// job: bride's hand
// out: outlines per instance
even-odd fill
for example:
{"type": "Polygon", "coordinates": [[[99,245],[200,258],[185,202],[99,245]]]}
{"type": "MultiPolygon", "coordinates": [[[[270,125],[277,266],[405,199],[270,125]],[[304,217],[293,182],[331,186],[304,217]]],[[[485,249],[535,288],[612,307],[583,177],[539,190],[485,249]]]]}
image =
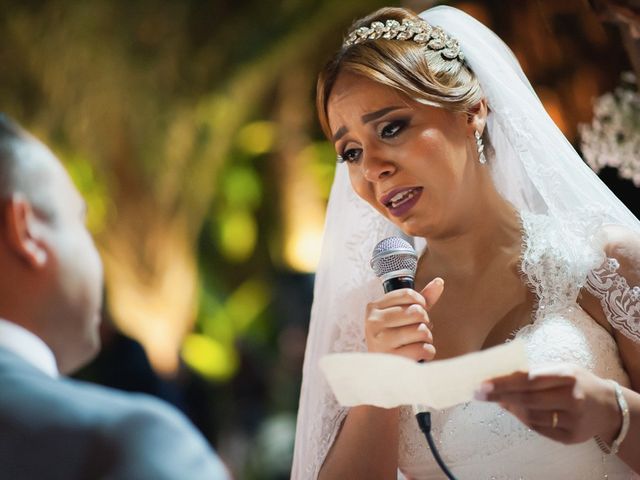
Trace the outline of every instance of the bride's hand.
{"type": "Polygon", "coordinates": [[[621,417],[613,384],[597,376],[586,369],[571,365],[559,365],[526,373],[520,372],[486,381],[476,394],[476,398],[499,403],[530,428],[547,437],[566,444],[579,443],[589,440],[597,435],[610,446],[621,426],[621,417]]]}
{"type": "Polygon", "coordinates": [[[369,352],[390,353],[401,355],[417,361],[434,359],[435,351],[430,328],[431,324],[427,311],[439,300],[444,288],[443,279],[437,278],[432,281],[420,292],[410,289],[402,289],[393,291],[386,294],[378,300],[367,305],[365,323],[365,336],[369,352]]]}

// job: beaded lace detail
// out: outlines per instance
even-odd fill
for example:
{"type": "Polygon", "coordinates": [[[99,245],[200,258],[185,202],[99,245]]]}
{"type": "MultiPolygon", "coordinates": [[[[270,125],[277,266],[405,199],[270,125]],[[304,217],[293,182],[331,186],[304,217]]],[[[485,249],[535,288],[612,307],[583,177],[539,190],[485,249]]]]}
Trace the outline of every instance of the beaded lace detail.
{"type": "MultiPolygon", "coordinates": [[[[522,213],[523,240],[521,266],[523,280],[539,298],[530,323],[514,335],[526,342],[530,366],[566,362],[582,366],[605,378],[613,378],[624,386],[630,383],[620,362],[617,347],[612,337],[577,305],[576,298],[589,272],[601,257],[587,242],[570,235],[561,222],[539,215],[522,213]]],[[[539,435],[493,403],[471,402],[434,412],[432,431],[441,456],[459,479],[570,478],[593,479],[636,478],[617,457],[604,455],[594,442],[564,446],[539,435]]],[[[381,294],[379,282],[371,276],[346,280],[342,295],[335,304],[340,305],[338,327],[331,341],[331,351],[366,351],[362,313],[365,305],[381,294]]],[[[417,425],[411,407],[400,408],[399,467],[411,479],[438,479],[442,476],[417,425]]],[[[339,406],[327,387],[321,409],[314,422],[310,438],[316,447],[314,460],[306,466],[306,478],[315,479],[349,409],[339,406]]],[[[363,263],[376,240],[364,231],[352,238],[352,255],[362,256],[350,260],[363,263]]],[[[378,222],[367,231],[381,231],[388,227],[378,222]]],[[[354,203],[352,208],[363,208],[354,203]]]]}
{"type": "MultiPolygon", "coordinates": [[[[519,330],[514,336],[525,341],[530,366],[564,362],[582,366],[605,378],[613,378],[625,385],[630,383],[620,362],[616,343],[608,333],[577,305],[576,298],[588,272],[599,257],[589,243],[569,234],[563,223],[540,215],[522,214],[523,244],[521,266],[524,280],[538,297],[537,307],[532,314],[532,323],[519,330]]],[[[570,478],[593,479],[636,478],[618,458],[604,455],[593,441],[575,445],[565,446],[541,436],[529,429],[513,416],[495,404],[473,401],[447,409],[434,411],[432,417],[432,432],[440,454],[458,479],[517,479],[570,478]]],[[[402,472],[411,479],[438,479],[442,476],[417,425],[412,408],[401,408],[400,421],[399,464],[402,472]]]]}
{"type": "MultiPolygon", "coordinates": [[[[624,385],[629,385],[629,381],[620,362],[616,344],[609,334],[575,303],[579,292],[585,284],[588,272],[601,262],[602,254],[593,249],[588,240],[597,226],[593,221],[576,222],[569,228],[567,223],[541,215],[522,213],[523,240],[521,266],[523,280],[537,296],[537,305],[532,314],[532,322],[514,334],[526,342],[530,366],[562,362],[580,365],[605,378],[612,378],[624,385]],[[569,232],[580,232],[579,236],[569,232]]],[[[634,478],[629,469],[617,457],[604,455],[594,442],[564,446],[538,435],[497,405],[483,402],[471,402],[433,413],[432,431],[441,455],[459,479],[567,478],[596,479],[634,478]]],[[[380,295],[379,281],[368,271],[360,278],[341,278],[341,294],[330,311],[336,315],[336,329],[330,340],[330,351],[366,351],[362,318],[365,305],[380,295]]],[[[400,408],[399,467],[411,479],[438,479],[442,476],[417,425],[411,407],[400,408]]],[[[349,409],[338,405],[328,387],[322,397],[320,413],[313,420],[310,439],[314,445],[314,460],[305,467],[305,478],[315,479],[349,409]]],[[[385,224],[376,220],[376,224],[352,237],[347,248],[351,252],[348,261],[363,264],[367,261],[375,242],[387,234],[395,234],[385,224]],[[370,235],[371,231],[381,232],[375,238],[370,235]]],[[[366,208],[354,201],[349,208],[359,209],[366,208]]]]}
{"type": "Polygon", "coordinates": [[[601,305],[609,323],[627,337],[636,342],[640,342],[640,286],[630,287],[626,278],[619,273],[620,263],[614,258],[607,258],[600,267],[592,270],[587,277],[586,290],[600,300],[601,305]]]}

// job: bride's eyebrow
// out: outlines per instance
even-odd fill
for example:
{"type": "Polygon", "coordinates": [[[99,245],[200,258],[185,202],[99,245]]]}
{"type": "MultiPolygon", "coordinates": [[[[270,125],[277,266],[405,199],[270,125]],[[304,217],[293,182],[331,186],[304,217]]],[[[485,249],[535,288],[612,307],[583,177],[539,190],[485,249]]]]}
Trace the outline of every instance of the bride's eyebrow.
{"type": "MultiPolygon", "coordinates": [[[[362,124],[366,124],[379,118],[393,111],[403,108],[405,108],[401,106],[389,106],[373,112],[365,114],[361,117],[362,124]]],[[[348,130],[345,126],[339,128],[333,136],[332,140],[334,144],[348,132],[348,130]]]]}
{"type": "Polygon", "coordinates": [[[391,112],[399,109],[404,107],[398,106],[391,106],[363,115],[361,118],[363,124],[365,124],[375,120],[391,112]]]}

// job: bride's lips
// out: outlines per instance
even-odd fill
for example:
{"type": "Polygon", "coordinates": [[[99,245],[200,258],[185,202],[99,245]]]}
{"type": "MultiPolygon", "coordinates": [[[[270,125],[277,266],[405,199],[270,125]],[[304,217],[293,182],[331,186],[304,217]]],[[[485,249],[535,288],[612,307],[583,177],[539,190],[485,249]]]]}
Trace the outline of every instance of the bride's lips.
{"type": "Polygon", "coordinates": [[[387,209],[391,215],[398,217],[405,215],[417,202],[422,194],[423,188],[421,187],[402,187],[391,191],[382,196],[379,200],[387,209]]]}

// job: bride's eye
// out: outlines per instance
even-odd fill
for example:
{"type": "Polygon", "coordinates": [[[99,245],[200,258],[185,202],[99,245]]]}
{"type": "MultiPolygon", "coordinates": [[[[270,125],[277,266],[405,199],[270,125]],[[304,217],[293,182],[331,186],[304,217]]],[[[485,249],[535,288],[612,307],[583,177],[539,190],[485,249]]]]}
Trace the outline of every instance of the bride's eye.
{"type": "Polygon", "coordinates": [[[350,163],[357,162],[360,157],[362,149],[357,148],[350,148],[345,150],[336,157],[339,163],[345,162],[350,163]]]}
{"type": "Polygon", "coordinates": [[[384,139],[388,138],[392,138],[398,135],[405,126],[407,122],[404,120],[396,120],[383,125],[379,132],[380,138],[384,139]]]}

